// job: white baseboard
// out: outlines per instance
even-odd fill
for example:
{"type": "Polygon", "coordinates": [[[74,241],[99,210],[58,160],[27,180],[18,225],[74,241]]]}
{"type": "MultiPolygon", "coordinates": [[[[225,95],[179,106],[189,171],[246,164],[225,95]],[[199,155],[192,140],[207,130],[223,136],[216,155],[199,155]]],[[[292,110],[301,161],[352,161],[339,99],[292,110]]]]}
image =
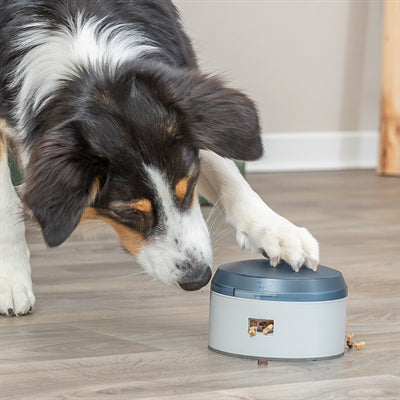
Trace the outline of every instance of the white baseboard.
{"type": "Polygon", "coordinates": [[[258,161],[246,163],[246,171],[251,172],[325,170],[375,168],[377,164],[378,146],[379,135],[377,131],[338,131],[334,132],[301,132],[279,133],[266,133],[262,135],[264,147],[264,156],[258,161]]]}

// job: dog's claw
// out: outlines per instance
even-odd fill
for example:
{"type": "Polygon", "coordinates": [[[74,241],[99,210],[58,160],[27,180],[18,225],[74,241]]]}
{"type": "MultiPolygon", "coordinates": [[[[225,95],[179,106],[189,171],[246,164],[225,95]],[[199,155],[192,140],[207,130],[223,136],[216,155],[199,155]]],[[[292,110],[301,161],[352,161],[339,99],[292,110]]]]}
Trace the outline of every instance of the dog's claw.
{"type": "Polygon", "coordinates": [[[0,314],[11,317],[26,315],[31,312],[36,299],[33,294],[30,281],[30,277],[28,275],[27,279],[20,282],[2,277],[0,277],[0,285],[1,289],[0,294],[0,314]]]}
{"type": "Polygon", "coordinates": [[[18,316],[24,316],[29,315],[32,311],[32,307],[30,307],[26,312],[22,313],[18,313],[18,316]]]}
{"type": "Polygon", "coordinates": [[[314,271],[317,271],[318,265],[318,261],[316,260],[312,260],[311,263],[312,268],[310,268],[314,271]]]}
{"type": "Polygon", "coordinates": [[[275,267],[279,264],[280,260],[279,256],[277,256],[270,258],[269,256],[264,249],[261,249],[261,252],[264,257],[270,260],[270,265],[274,267],[275,267]]]}
{"type": "Polygon", "coordinates": [[[273,267],[276,267],[279,263],[280,260],[278,256],[271,258],[270,263],[273,267]]]}
{"type": "Polygon", "coordinates": [[[314,272],[317,271],[318,266],[319,264],[317,260],[313,259],[309,259],[305,261],[305,266],[309,269],[313,270],[314,272]]]}

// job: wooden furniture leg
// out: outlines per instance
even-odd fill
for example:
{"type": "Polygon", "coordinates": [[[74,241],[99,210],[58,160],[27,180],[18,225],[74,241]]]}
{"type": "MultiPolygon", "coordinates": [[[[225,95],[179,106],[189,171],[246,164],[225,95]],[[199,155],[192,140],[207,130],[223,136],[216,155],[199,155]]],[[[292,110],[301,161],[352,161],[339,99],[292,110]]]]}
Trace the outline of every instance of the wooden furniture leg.
{"type": "Polygon", "coordinates": [[[384,175],[400,175],[400,0],[384,0],[384,14],[382,65],[381,103],[380,140],[379,159],[377,173],[384,175]]]}

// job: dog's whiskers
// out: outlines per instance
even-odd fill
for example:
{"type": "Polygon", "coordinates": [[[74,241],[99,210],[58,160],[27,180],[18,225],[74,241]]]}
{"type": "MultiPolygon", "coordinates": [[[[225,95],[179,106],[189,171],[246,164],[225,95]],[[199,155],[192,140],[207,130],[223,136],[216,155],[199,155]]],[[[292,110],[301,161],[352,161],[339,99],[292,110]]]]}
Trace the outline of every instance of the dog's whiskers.
{"type": "Polygon", "coordinates": [[[131,273],[129,274],[125,274],[113,277],[108,280],[114,280],[122,278],[131,277],[140,275],[147,274],[147,271],[140,271],[138,272],[131,273]]]}

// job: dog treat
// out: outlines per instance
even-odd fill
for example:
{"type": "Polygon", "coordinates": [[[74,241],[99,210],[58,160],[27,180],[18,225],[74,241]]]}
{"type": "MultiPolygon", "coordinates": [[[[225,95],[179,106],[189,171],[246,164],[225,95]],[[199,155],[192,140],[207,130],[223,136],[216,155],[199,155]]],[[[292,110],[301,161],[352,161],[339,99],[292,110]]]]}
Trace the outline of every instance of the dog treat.
{"type": "Polygon", "coordinates": [[[264,365],[268,365],[268,359],[266,358],[260,358],[262,359],[258,359],[257,363],[259,366],[264,365]]]}
{"type": "Polygon", "coordinates": [[[357,342],[359,343],[354,343],[354,348],[358,350],[361,349],[363,349],[365,347],[366,343],[364,342],[357,342]]]}
{"type": "Polygon", "coordinates": [[[263,319],[249,318],[248,321],[249,322],[248,329],[248,333],[251,337],[256,335],[258,333],[262,333],[265,335],[273,331],[274,327],[274,320],[268,319],[263,319]]]}
{"type": "Polygon", "coordinates": [[[251,337],[256,335],[257,333],[257,328],[256,326],[252,326],[251,328],[250,326],[248,333],[251,337]]]}
{"type": "Polygon", "coordinates": [[[257,321],[253,319],[250,319],[250,327],[256,327],[257,325],[257,321]]]}
{"type": "Polygon", "coordinates": [[[272,331],[274,327],[274,325],[272,324],[270,324],[265,328],[263,330],[264,335],[266,335],[272,331]]]}
{"type": "Polygon", "coordinates": [[[258,321],[257,328],[257,332],[261,332],[259,333],[263,332],[263,331],[266,327],[267,326],[267,322],[265,321],[260,321],[259,323],[258,321]]]}
{"type": "Polygon", "coordinates": [[[355,349],[359,350],[364,348],[366,343],[365,342],[361,342],[353,343],[354,336],[354,332],[350,332],[346,337],[346,344],[349,349],[355,348],[355,349]]]}

